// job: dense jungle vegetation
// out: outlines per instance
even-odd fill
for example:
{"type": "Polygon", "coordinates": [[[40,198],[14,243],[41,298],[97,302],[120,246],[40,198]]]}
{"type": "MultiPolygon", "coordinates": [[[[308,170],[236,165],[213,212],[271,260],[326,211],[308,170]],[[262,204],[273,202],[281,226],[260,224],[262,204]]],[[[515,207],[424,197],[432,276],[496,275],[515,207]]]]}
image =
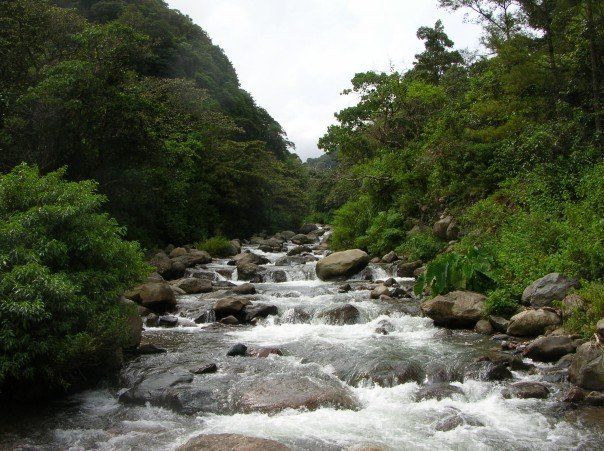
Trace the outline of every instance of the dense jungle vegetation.
{"type": "Polygon", "coordinates": [[[573,327],[586,334],[604,311],[604,173],[602,89],[604,38],[604,4],[591,0],[439,0],[444,10],[466,9],[484,25],[484,56],[456,50],[441,22],[416,32],[425,45],[410,71],[385,73],[369,72],[356,74],[345,93],[360,96],[357,104],[336,113],[337,125],[331,126],[318,144],[337,165],[313,170],[313,218],[334,224],[333,248],[362,247],[378,257],[394,249],[411,260],[433,261],[428,267],[428,279],[418,287],[434,294],[467,287],[488,293],[491,312],[509,315],[515,311],[524,286],[554,270],[583,279],[585,296],[592,303],[585,316],[571,321],[573,327]],[[431,225],[443,215],[451,215],[462,232],[459,240],[449,243],[434,236],[431,225]]]}

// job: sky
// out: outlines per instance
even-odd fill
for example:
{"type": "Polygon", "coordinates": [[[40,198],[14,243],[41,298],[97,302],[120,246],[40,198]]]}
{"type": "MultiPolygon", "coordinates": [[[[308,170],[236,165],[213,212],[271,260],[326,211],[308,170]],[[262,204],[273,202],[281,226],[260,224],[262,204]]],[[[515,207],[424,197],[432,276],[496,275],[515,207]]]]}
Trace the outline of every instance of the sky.
{"type": "Polygon", "coordinates": [[[467,21],[463,12],[452,13],[438,8],[436,0],[166,0],[169,5],[187,15],[207,32],[215,44],[222,48],[235,67],[242,87],[281,124],[303,161],[307,158],[320,156],[323,152],[317,148],[317,142],[331,124],[335,123],[334,113],[354,103],[354,97],[341,95],[355,73],[371,70],[387,71],[392,67],[400,71],[410,67],[416,54],[422,50],[422,43],[416,37],[417,28],[426,25],[433,26],[437,19],[442,19],[446,30],[458,48],[474,50],[479,49],[480,27],[467,21]]]}

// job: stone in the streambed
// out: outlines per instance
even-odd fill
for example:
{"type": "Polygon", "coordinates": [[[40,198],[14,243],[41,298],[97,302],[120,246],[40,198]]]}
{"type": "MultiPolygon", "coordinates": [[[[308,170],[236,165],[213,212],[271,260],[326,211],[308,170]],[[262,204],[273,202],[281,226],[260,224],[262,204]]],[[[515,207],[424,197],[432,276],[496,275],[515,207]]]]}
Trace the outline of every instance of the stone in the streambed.
{"type": "Polygon", "coordinates": [[[244,283],[233,288],[232,291],[234,294],[243,295],[249,295],[256,294],[256,289],[254,285],[250,283],[244,283]]]}
{"type": "Polygon", "coordinates": [[[241,343],[237,343],[230,348],[227,353],[227,356],[231,357],[240,356],[246,356],[247,352],[247,346],[241,343]]]}
{"type": "Polygon", "coordinates": [[[291,240],[292,237],[296,235],[296,233],[290,230],[288,230],[280,232],[281,236],[286,240],[291,240]]]}
{"type": "Polygon", "coordinates": [[[119,401],[124,403],[142,405],[149,403],[153,405],[164,407],[173,408],[173,400],[170,389],[174,387],[192,382],[193,376],[189,371],[177,368],[168,371],[149,374],[145,376],[131,388],[122,391],[119,395],[119,401]]]}
{"type": "Polygon", "coordinates": [[[187,250],[185,248],[181,247],[176,247],[178,248],[174,248],[169,254],[169,257],[172,258],[178,257],[183,255],[187,254],[187,250]]]}
{"type": "Polygon", "coordinates": [[[283,270],[275,270],[271,271],[266,274],[266,278],[275,283],[282,283],[287,281],[287,275],[285,271],[283,270]]]}
{"type": "Polygon", "coordinates": [[[305,234],[305,235],[315,231],[319,228],[318,227],[316,224],[308,223],[307,223],[300,227],[300,229],[298,231],[299,234],[305,234]]]}
{"type": "Polygon", "coordinates": [[[489,315],[489,321],[494,330],[501,333],[506,333],[509,325],[509,321],[507,319],[500,317],[491,315],[490,317],[489,315]]]}
{"type": "Polygon", "coordinates": [[[254,280],[259,274],[261,270],[260,266],[253,263],[241,263],[237,265],[237,272],[239,280],[254,280]]]}
{"type": "Polygon", "coordinates": [[[384,335],[388,335],[389,333],[394,331],[395,329],[393,325],[390,321],[384,319],[379,321],[376,325],[376,327],[375,332],[384,335]]]}
{"type": "Polygon", "coordinates": [[[299,255],[305,253],[310,253],[313,251],[307,246],[296,246],[287,252],[287,256],[294,256],[299,255]]]}
{"type": "Polygon", "coordinates": [[[439,401],[446,398],[465,397],[465,395],[462,389],[456,386],[446,383],[436,383],[421,388],[416,394],[415,399],[419,401],[431,399],[435,399],[439,401]]]}
{"type": "Polygon", "coordinates": [[[298,234],[291,238],[292,243],[293,243],[297,245],[303,245],[310,244],[314,241],[306,235],[304,234],[298,234]]]}
{"type": "Polygon", "coordinates": [[[529,399],[533,398],[540,399],[544,399],[548,397],[550,392],[546,385],[538,382],[518,382],[511,385],[503,391],[504,398],[514,398],[529,399]]]}
{"type": "Polygon", "coordinates": [[[176,298],[169,284],[164,282],[157,283],[152,282],[140,285],[128,291],[123,295],[127,298],[130,299],[155,312],[160,313],[171,310],[176,306],[176,298]]]}
{"type": "Polygon", "coordinates": [[[570,278],[559,273],[550,273],[534,282],[525,289],[522,295],[522,303],[534,307],[540,307],[551,306],[554,301],[562,301],[571,289],[578,287],[578,280],[570,278]]]}
{"type": "Polygon", "coordinates": [[[388,287],[391,287],[397,283],[395,279],[391,277],[391,278],[386,279],[383,284],[384,285],[388,287]]]}
{"type": "Polygon", "coordinates": [[[378,299],[383,295],[389,296],[391,295],[391,291],[387,286],[383,285],[378,285],[377,287],[373,289],[370,295],[371,300],[372,299],[378,299]]]}
{"type": "Polygon", "coordinates": [[[375,257],[371,259],[370,262],[371,263],[375,264],[379,264],[381,261],[382,260],[378,257],[375,257]]]}
{"type": "Polygon", "coordinates": [[[177,296],[186,295],[187,293],[182,289],[178,287],[171,285],[171,288],[175,296],[177,296]]]}
{"type": "Polygon", "coordinates": [[[162,276],[162,279],[171,276],[172,262],[168,255],[164,252],[159,252],[153,256],[149,263],[155,267],[157,273],[162,276]]]}
{"type": "Polygon", "coordinates": [[[416,269],[420,268],[424,263],[420,260],[410,262],[404,262],[402,261],[397,263],[397,277],[412,277],[416,269]]]}
{"type": "Polygon", "coordinates": [[[575,352],[577,346],[581,344],[579,341],[569,336],[559,336],[551,335],[538,338],[530,343],[524,350],[523,355],[536,361],[545,362],[554,362],[558,360],[563,356],[575,352]]]}
{"type": "Polygon", "coordinates": [[[439,361],[435,361],[433,360],[427,364],[425,368],[426,378],[429,384],[438,384],[456,382],[464,382],[464,371],[466,366],[456,362],[450,363],[446,363],[439,361]]]}
{"type": "Polygon", "coordinates": [[[314,256],[310,255],[297,255],[293,256],[285,256],[280,258],[275,261],[275,266],[293,266],[306,264],[308,262],[315,261],[317,260],[314,256]]]}
{"type": "Polygon", "coordinates": [[[178,319],[176,316],[170,315],[162,315],[164,316],[159,316],[157,324],[161,327],[172,328],[177,326],[178,324],[178,319]]]}
{"type": "Polygon", "coordinates": [[[231,315],[221,319],[219,322],[222,324],[229,325],[237,325],[239,324],[239,320],[235,317],[231,315]]]}
{"type": "Polygon", "coordinates": [[[146,343],[148,344],[141,344],[137,349],[137,353],[141,355],[150,355],[155,354],[166,353],[167,351],[168,350],[155,346],[157,345],[146,343]]]}
{"type": "Polygon", "coordinates": [[[147,278],[147,282],[163,282],[164,280],[164,278],[157,272],[152,272],[147,278]]]}
{"type": "Polygon", "coordinates": [[[578,347],[573,361],[569,369],[569,378],[570,382],[582,388],[589,390],[595,390],[604,391],[604,346],[595,342],[587,342],[578,347]]]}
{"type": "Polygon", "coordinates": [[[191,249],[187,254],[176,257],[171,259],[172,263],[181,263],[187,268],[197,265],[201,265],[211,263],[212,259],[209,253],[195,249],[191,249]]]}
{"type": "Polygon", "coordinates": [[[433,234],[440,239],[444,241],[448,240],[447,233],[449,227],[453,221],[453,219],[451,216],[447,216],[437,221],[436,221],[433,227],[433,234]]]}
{"type": "Polygon", "coordinates": [[[352,290],[352,286],[351,285],[347,283],[347,284],[342,285],[338,288],[338,292],[341,293],[346,293],[351,291],[352,290]]]}
{"type": "Polygon", "coordinates": [[[478,293],[462,291],[455,291],[447,294],[438,296],[421,304],[422,312],[427,316],[433,319],[435,325],[456,328],[473,328],[484,314],[486,297],[478,293]]]}
{"type": "Polygon", "coordinates": [[[319,313],[318,316],[320,319],[324,319],[327,324],[336,325],[350,325],[357,324],[360,318],[360,314],[357,308],[350,304],[345,304],[345,305],[332,308],[328,310],[319,313]]]}
{"type": "Polygon", "coordinates": [[[264,252],[281,252],[283,247],[283,241],[276,238],[271,238],[269,239],[264,241],[259,245],[259,249],[263,251],[264,252]]]}
{"type": "Polygon", "coordinates": [[[391,363],[378,361],[366,369],[358,372],[351,380],[351,384],[356,385],[363,381],[370,381],[382,387],[391,387],[410,382],[421,384],[425,378],[425,372],[421,366],[417,362],[410,361],[391,363]]]}
{"type": "Polygon", "coordinates": [[[196,368],[190,370],[191,373],[199,375],[216,373],[218,369],[216,364],[214,363],[209,363],[196,368]]]}
{"type": "Polygon", "coordinates": [[[246,252],[236,255],[229,261],[229,265],[237,266],[241,264],[246,264],[250,263],[258,265],[261,265],[269,263],[269,261],[266,257],[250,252],[246,252]]]}
{"type": "Polygon", "coordinates": [[[392,251],[388,253],[381,258],[381,261],[385,263],[392,263],[396,260],[398,260],[398,258],[397,254],[393,251],[392,251]]]}
{"type": "Polygon", "coordinates": [[[272,414],[288,409],[298,409],[315,410],[322,407],[329,407],[350,410],[359,408],[353,393],[339,382],[333,379],[304,376],[295,376],[283,374],[275,374],[262,379],[253,380],[241,395],[239,408],[244,412],[259,412],[272,414]]]}
{"type": "Polygon", "coordinates": [[[443,432],[449,431],[461,426],[483,427],[484,423],[472,416],[465,414],[458,409],[453,407],[447,407],[443,417],[439,420],[435,426],[435,430],[443,432]]]}
{"type": "Polygon", "coordinates": [[[241,252],[242,246],[241,241],[238,239],[234,239],[230,241],[231,247],[232,245],[232,250],[234,250],[234,253],[229,255],[230,256],[239,254],[241,252]]]}
{"type": "Polygon", "coordinates": [[[261,347],[251,350],[249,353],[250,356],[260,358],[266,358],[270,356],[271,355],[283,356],[283,353],[281,349],[274,347],[261,347]]]}
{"type": "Polygon", "coordinates": [[[507,331],[507,335],[520,336],[537,336],[543,334],[548,327],[557,325],[561,323],[561,318],[555,311],[543,308],[537,309],[525,310],[513,316],[510,320],[507,331]]]}
{"type": "Polygon", "coordinates": [[[311,318],[310,314],[298,307],[293,308],[288,310],[284,312],[281,318],[281,323],[297,324],[301,324],[309,322],[311,318]]]}
{"type": "Polygon", "coordinates": [[[126,335],[124,345],[123,345],[125,349],[136,349],[140,344],[142,336],[143,322],[138,310],[138,307],[135,302],[122,296],[119,301],[126,318],[125,326],[125,331],[126,335]]]}
{"type": "Polygon", "coordinates": [[[247,305],[244,310],[244,318],[245,322],[250,322],[254,319],[261,318],[265,318],[271,315],[277,315],[279,309],[274,305],[265,304],[259,303],[250,305],[247,305]]]}
{"type": "Polygon", "coordinates": [[[172,286],[178,288],[182,290],[187,294],[192,294],[207,293],[212,291],[212,284],[210,280],[203,279],[191,277],[172,282],[172,286]]]}
{"type": "Polygon", "coordinates": [[[493,332],[493,328],[491,324],[488,320],[482,319],[476,323],[476,324],[474,329],[477,333],[485,335],[491,335],[493,332]]]}
{"type": "Polygon", "coordinates": [[[486,362],[486,366],[481,373],[479,378],[482,380],[491,381],[499,381],[511,379],[513,378],[511,371],[507,368],[507,364],[504,362],[486,362]]]}
{"type": "Polygon", "coordinates": [[[213,308],[217,319],[219,320],[226,317],[231,315],[238,316],[246,306],[250,305],[251,303],[250,299],[239,297],[227,297],[218,300],[215,304],[213,308]]]}
{"type": "Polygon", "coordinates": [[[317,262],[316,269],[317,276],[322,280],[327,280],[354,275],[366,267],[369,261],[369,257],[367,253],[358,249],[354,249],[340,252],[336,252],[328,256],[317,262]]]}
{"type": "Polygon", "coordinates": [[[176,449],[179,451],[276,451],[286,451],[290,449],[277,441],[255,437],[246,436],[237,434],[205,434],[191,439],[185,444],[176,449]]]}

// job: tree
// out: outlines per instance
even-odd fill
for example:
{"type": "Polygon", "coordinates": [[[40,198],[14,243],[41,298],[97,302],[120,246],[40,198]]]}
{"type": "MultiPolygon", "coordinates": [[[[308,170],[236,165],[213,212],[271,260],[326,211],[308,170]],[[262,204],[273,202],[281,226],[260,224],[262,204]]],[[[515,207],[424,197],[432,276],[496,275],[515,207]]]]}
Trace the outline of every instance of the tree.
{"type": "Polygon", "coordinates": [[[427,27],[418,28],[417,37],[424,41],[425,51],[415,56],[416,60],[414,64],[414,69],[418,76],[431,83],[438,84],[445,73],[449,70],[464,63],[461,55],[457,50],[450,51],[454,44],[445,32],[442,22],[438,20],[433,28],[427,27]]]}

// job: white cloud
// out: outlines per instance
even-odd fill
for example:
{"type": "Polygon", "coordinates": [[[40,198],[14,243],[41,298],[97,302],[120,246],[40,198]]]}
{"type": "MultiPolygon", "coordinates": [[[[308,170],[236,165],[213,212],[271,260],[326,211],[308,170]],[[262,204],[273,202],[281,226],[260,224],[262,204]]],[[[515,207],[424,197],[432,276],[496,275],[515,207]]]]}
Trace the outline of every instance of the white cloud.
{"type": "Polygon", "coordinates": [[[242,85],[284,128],[302,158],[321,155],[315,144],[334,120],[332,115],[351,101],[339,95],[355,73],[370,70],[387,70],[392,64],[398,69],[408,68],[423,45],[415,36],[417,28],[424,25],[433,25],[439,18],[443,20],[447,32],[459,48],[477,48],[480,32],[479,27],[464,22],[462,13],[452,14],[436,7],[436,0],[168,0],[168,4],[186,14],[207,31],[214,43],[223,48],[235,67],[242,85]]]}

